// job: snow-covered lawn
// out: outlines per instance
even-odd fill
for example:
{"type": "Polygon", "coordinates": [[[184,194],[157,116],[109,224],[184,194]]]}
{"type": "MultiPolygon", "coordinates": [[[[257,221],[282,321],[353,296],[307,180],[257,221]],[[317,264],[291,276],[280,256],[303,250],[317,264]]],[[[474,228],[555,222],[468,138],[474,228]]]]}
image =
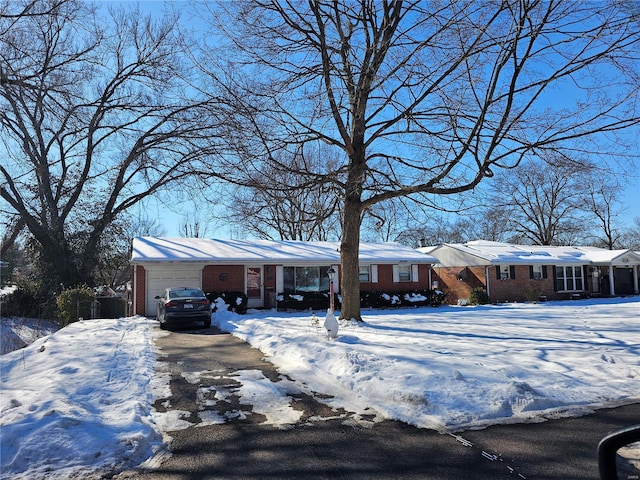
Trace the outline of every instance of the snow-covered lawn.
{"type": "Polygon", "coordinates": [[[547,418],[585,414],[595,409],[640,401],[640,300],[635,297],[630,299],[611,299],[469,307],[447,307],[364,312],[364,324],[343,324],[335,341],[326,340],[323,329],[311,326],[310,315],[289,315],[258,313],[242,316],[226,313],[218,314],[213,318],[223,328],[261,350],[280,370],[300,382],[306,391],[332,395],[329,405],[370,416],[372,408],[380,418],[396,419],[421,427],[444,430],[476,428],[499,423],[538,421],[547,418]]]}
{"type": "Polygon", "coordinates": [[[137,317],[117,320],[93,320],[74,323],[21,349],[0,357],[1,392],[0,403],[0,478],[39,479],[99,478],[100,473],[123,469],[141,463],[161,447],[163,439],[153,417],[154,392],[166,394],[167,378],[154,376],[156,360],[152,334],[155,321],[137,317]]]}
{"type": "MultiPolygon", "coordinates": [[[[596,408],[640,401],[640,298],[628,298],[473,307],[448,307],[364,312],[365,323],[341,325],[337,340],[327,340],[322,329],[323,312],[316,327],[309,313],[250,312],[245,315],[217,311],[214,321],[260,350],[303,390],[333,396],[322,401],[371,418],[394,418],[419,426],[441,430],[472,428],[498,423],[541,420],[549,417],[584,414],[596,408]]],[[[137,317],[113,320],[91,320],[72,324],[17,351],[1,356],[0,478],[66,478],[98,472],[114,472],[139,464],[163,446],[163,430],[176,429],[175,413],[160,414],[151,407],[155,399],[168,398],[168,374],[157,368],[153,338],[161,334],[154,321],[137,317]]],[[[273,395],[281,400],[263,399],[259,409],[272,423],[293,421],[280,414],[292,400],[285,395],[273,395]]],[[[242,395],[254,397],[257,391],[273,391],[263,385],[266,379],[255,372],[238,372],[242,395]]]]}

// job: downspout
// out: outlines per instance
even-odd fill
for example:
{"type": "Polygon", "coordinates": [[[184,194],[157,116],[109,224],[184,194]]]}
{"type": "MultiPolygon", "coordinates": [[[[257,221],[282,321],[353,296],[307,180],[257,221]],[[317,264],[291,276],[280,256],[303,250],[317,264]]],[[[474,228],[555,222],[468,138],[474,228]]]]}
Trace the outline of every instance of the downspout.
{"type": "Polygon", "coordinates": [[[633,274],[634,290],[634,294],[636,294],[636,296],[639,292],[638,277],[638,265],[634,264],[633,267],[633,274]]]}

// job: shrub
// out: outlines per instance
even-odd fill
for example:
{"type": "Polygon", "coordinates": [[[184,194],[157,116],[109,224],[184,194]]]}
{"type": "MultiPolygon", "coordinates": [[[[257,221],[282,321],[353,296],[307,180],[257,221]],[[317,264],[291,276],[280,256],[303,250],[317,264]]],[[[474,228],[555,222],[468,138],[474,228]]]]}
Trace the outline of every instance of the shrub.
{"type": "MultiPolygon", "coordinates": [[[[325,291],[326,292],[309,292],[281,293],[277,295],[277,308],[280,310],[315,310],[319,311],[328,309],[330,304],[329,299],[329,292],[325,291]]],[[[334,307],[339,310],[340,307],[340,300],[339,295],[335,294],[334,297],[334,307]]]]}
{"type": "Polygon", "coordinates": [[[74,322],[81,318],[87,319],[91,317],[92,308],[95,301],[95,294],[92,288],[86,285],[82,285],[73,288],[65,289],[56,299],[59,314],[62,320],[64,325],[74,322]]]}
{"type": "Polygon", "coordinates": [[[40,303],[38,300],[34,291],[24,287],[18,287],[10,293],[3,295],[0,299],[1,305],[1,314],[5,317],[17,317],[34,318],[38,317],[40,303]]]}
{"type": "Polygon", "coordinates": [[[469,299],[469,303],[473,305],[482,305],[489,304],[490,300],[486,290],[480,287],[475,287],[471,292],[469,299]]]}
{"type": "Polygon", "coordinates": [[[444,302],[445,294],[438,290],[432,290],[427,289],[423,290],[415,290],[396,292],[387,292],[367,291],[361,292],[361,306],[369,308],[418,307],[431,305],[435,307],[440,305],[444,302]]]}
{"type": "Polygon", "coordinates": [[[248,303],[248,297],[243,292],[231,291],[227,291],[221,292],[213,291],[211,292],[205,292],[205,294],[210,301],[214,304],[218,298],[222,298],[227,306],[228,311],[232,311],[241,314],[247,313],[248,303]]]}

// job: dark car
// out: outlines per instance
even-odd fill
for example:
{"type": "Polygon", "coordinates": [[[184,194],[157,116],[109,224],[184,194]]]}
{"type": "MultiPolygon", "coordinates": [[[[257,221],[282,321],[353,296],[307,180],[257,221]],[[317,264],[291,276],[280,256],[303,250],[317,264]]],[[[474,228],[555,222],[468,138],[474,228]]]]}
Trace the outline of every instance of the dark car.
{"type": "Polygon", "coordinates": [[[211,327],[211,303],[200,288],[188,287],[182,287],[178,288],[166,288],[162,296],[154,297],[158,300],[157,309],[157,319],[160,323],[161,329],[166,329],[170,323],[197,321],[203,321],[205,329],[211,327]]]}

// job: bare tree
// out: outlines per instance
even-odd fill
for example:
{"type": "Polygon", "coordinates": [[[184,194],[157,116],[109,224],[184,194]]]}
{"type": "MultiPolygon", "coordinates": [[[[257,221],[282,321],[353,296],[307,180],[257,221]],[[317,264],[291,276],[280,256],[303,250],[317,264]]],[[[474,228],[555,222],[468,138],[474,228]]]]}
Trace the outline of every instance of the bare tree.
{"type": "Polygon", "coordinates": [[[186,212],[180,225],[180,236],[187,238],[205,238],[208,234],[208,223],[205,217],[200,213],[196,211],[192,212],[186,212]]]}
{"type": "Polygon", "coordinates": [[[586,187],[587,189],[584,205],[586,210],[594,216],[598,231],[597,240],[598,246],[602,246],[611,250],[620,247],[623,235],[623,231],[618,221],[619,213],[617,206],[619,202],[617,201],[620,186],[612,181],[604,182],[594,178],[594,181],[589,183],[586,187]]]}
{"type": "Polygon", "coordinates": [[[628,227],[625,231],[622,242],[623,246],[636,251],[640,251],[640,216],[636,216],[633,220],[633,224],[628,227]]]}
{"type": "Polygon", "coordinates": [[[333,240],[340,237],[341,222],[338,213],[340,209],[339,197],[332,185],[315,181],[315,175],[319,172],[325,172],[337,163],[331,157],[331,153],[323,146],[314,148],[310,145],[305,149],[301,148],[291,159],[280,159],[278,163],[287,164],[287,170],[273,169],[262,171],[260,176],[254,175],[253,182],[242,189],[234,189],[229,196],[227,221],[241,226],[244,232],[265,239],[278,238],[282,240],[320,241],[333,240]]]}
{"type": "Polygon", "coordinates": [[[166,229],[155,220],[143,214],[134,216],[126,214],[118,218],[109,225],[102,234],[99,247],[98,260],[92,279],[96,285],[106,285],[115,290],[122,288],[131,278],[130,252],[131,246],[130,240],[135,237],[146,236],[159,236],[166,235],[166,229]]]}
{"type": "Polygon", "coordinates": [[[586,214],[584,201],[593,168],[589,165],[581,164],[562,158],[557,157],[547,160],[525,160],[518,168],[498,174],[491,186],[490,198],[496,209],[508,212],[508,228],[512,233],[516,241],[541,245],[575,244],[579,240],[587,237],[592,226],[584,227],[589,220],[586,214]]]}
{"type": "MultiPolygon", "coordinates": [[[[547,150],[613,150],[622,145],[609,142],[617,133],[638,124],[638,83],[631,76],[636,67],[640,33],[630,13],[617,2],[540,1],[434,2],[312,0],[305,2],[270,0],[259,2],[208,2],[212,31],[226,33],[225,59],[209,59],[210,87],[229,104],[225,121],[233,141],[229,148],[228,165],[219,165],[215,174],[243,185],[268,164],[282,170],[288,168],[274,152],[280,150],[294,151],[304,142],[322,140],[342,154],[334,171],[316,175],[314,181],[334,184],[341,191],[342,217],[341,260],[342,317],[360,319],[358,261],[361,223],[365,212],[381,202],[425,192],[436,196],[468,192],[500,168],[514,167],[529,155],[547,150]],[[560,99],[553,94],[561,90],[571,92],[560,99]]],[[[216,34],[216,45],[224,41],[216,34]]]]}
{"type": "Polygon", "coordinates": [[[187,72],[178,43],[173,36],[176,17],[156,22],[136,11],[130,12],[111,10],[108,17],[99,17],[89,4],[74,0],[49,2],[9,2],[8,6],[15,7],[16,15],[0,17],[0,69],[0,127],[2,131],[0,193],[5,205],[1,210],[12,220],[13,231],[26,228],[37,246],[43,276],[53,285],[63,284],[92,283],[99,257],[103,235],[116,219],[143,199],[179,183],[199,170],[198,161],[210,151],[214,142],[205,102],[184,97],[189,85],[185,79],[187,72]],[[22,14],[44,6],[48,9],[46,15],[22,14]]]}

